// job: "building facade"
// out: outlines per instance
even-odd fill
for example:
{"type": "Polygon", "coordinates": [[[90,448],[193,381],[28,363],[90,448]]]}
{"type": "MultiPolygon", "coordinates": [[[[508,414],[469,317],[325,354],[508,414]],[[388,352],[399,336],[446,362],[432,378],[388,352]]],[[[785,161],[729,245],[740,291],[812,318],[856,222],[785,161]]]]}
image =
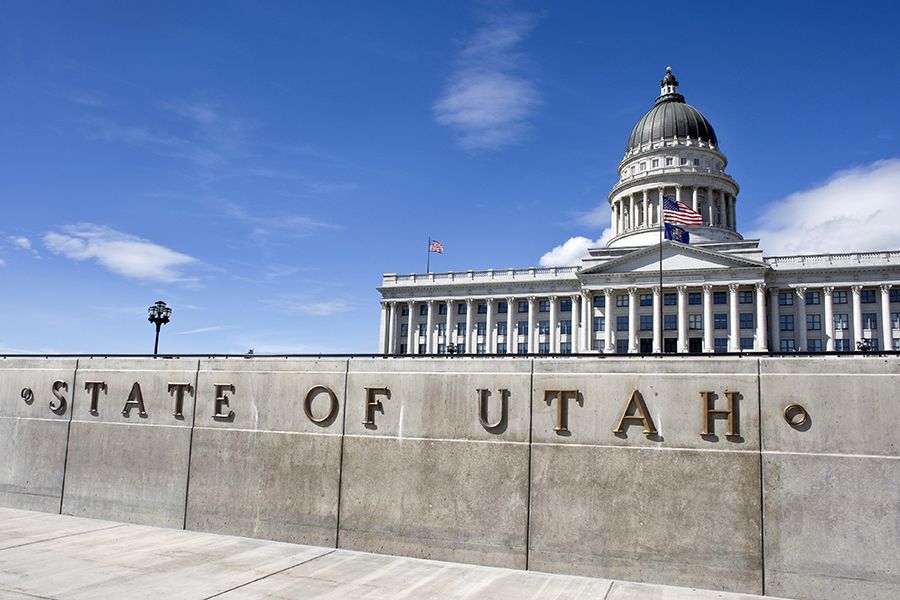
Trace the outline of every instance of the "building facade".
{"type": "Polygon", "coordinates": [[[741,188],[726,171],[727,161],[710,122],[678,92],[678,81],[668,68],[655,104],[634,126],[618,169],[619,179],[608,195],[613,236],[606,248],[590,249],[580,265],[567,267],[488,270],[382,276],[379,352],[385,354],[499,354],[781,352],[847,352],[859,349],[900,350],[900,250],[789,256],[764,256],[758,240],[745,240],[737,228],[736,205],[741,188]],[[690,233],[689,245],[662,239],[663,198],[682,203],[702,216],[702,223],[683,227],[690,233]]]}

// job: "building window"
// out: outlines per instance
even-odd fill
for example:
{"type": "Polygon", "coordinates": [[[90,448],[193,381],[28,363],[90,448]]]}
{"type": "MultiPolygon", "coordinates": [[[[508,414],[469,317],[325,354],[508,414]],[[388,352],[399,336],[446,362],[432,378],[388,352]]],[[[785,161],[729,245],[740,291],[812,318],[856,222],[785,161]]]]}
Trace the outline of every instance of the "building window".
{"type": "Polygon", "coordinates": [[[646,169],[646,162],[644,161],[645,162],[640,162],[639,167],[640,171],[645,171],[646,169]]]}
{"type": "Polygon", "coordinates": [[[563,334],[569,335],[572,333],[571,320],[560,320],[560,333],[563,334]]]}
{"type": "Polygon", "coordinates": [[[599,316],[601,317],[594,317],[593,324],[594,331],[605,331],[605,317],[599,316]]]}
{"type": "Polygon", "coordinates": [[[571,342],[562,342],[560,345],[560,353],[563,354],[571,354],[572,352],[572,347],[571,342]]]}
{"type": "Polygon", "coordinates": [[[520,354],[527,354],[528,352],[528,346],[527,342],[519,342],[517,345],[517,353],[520,354]]]}
{"type": "Polygon", "coordinates": [[[700,159],[696,158],[694,159],[693,160],[693,164],[695,167],[699,167],[700,165],[700,159]]]}
{"type": "Polygon", "coordinates": [[[620,339],[616,341],[616,354],[627,354],[629,349],[628,344],[628,339],[620,339]]]}
{"type": "Polygon", "coordinates": [[[863,324],[863,328],[872,330],[877,329],[877,317],[876,313],[863,313],[862,316],[863,324]]]}
{"type": "Polygon", "coordinates": [[[703,330],[702,321],[702,315],[698,314],[692,314],[688,316],[689,330],[703,330]]]}
{"type": "Polygon", "coordinates": [[[486,335],[486,322],[481,321],[476,323],[477,333],[477,335],[482,336],[486,335]]]}
{"type": "Polygon", "coordinates": [[[428,311],[428,305],[425,303],[419,305],[419,315],[422,316],[426,316],[428,311]]]}
{"type": "Polygon", "coordinates": [[[900,338],[894,338],[893,341],[893,350],[896,351],[900,351],[900,338]]]}
{"type": "Polygon", "coordinates": [[[718,313],[713,315],[714,319],[714,329],[727,329],[728,325],[727,320],[727,313],[718,313]]]}
{"type": "Polygon", "coordinates": [[[409,305],[404,303],[401,307],[401,316],[408,316],[409,314],[409,305]]]}
{"type": "Polygon", "coordinates": [[[442,343],[438,343],[437,350],[438,354],[445,354],[446,352],[446,344],[442,343]]]}
{"type": "Polygon", "coordinates": [[[497,326],[497,332],[498,336],[503,335],[503,336],[507,335],[507,323],[505,322],[498,322],[496,326],[497,326]]]}
{"type": "Polygon", "coordinates": [[[629,307],[629,296],[626,294],[621,294],[616,296],[616,307],[629,307]]]}
{"type": "Polygon", "coordinates": [[[697,292],[688,293],[688,305],[701,305],[702,301],[701,293],[697,292]]]}
{"type": "Polygon", "coordinates": [[[652,168],[658,168],[659,166],[659,160],[657,159],[652,159],[651,164],[652,168]]]}
{"type": "Polygon", "coordinates": [[[739,313],[739,325],[740,329],[751,329],[754,327],[753,320],[753,313],[739,313]]]}
{"type": "Polygon", "coordinates": [[[418,332],[417,330],[419,336],[425,336],[427,332],[427,324],[425,323],[419,323],[417,327],[418,332]]]}
{"type": "Polygon", "coordinates": [[[538,353],[541,354],[549,354],[550,352],[550,346],[549,342],[540,342],[538,348],[538,353]]]}
{"type": "Polygon", "coordinates": [[[457,354],[465,354],[466,352],[466,344],[463,342],[461,342],[457,344],[457,354]]]}
{"type": "Polygon", "coordinates": [[[423,356],[426,352],[426,344],[421,342],[418,346],[418,354],[423,356]]]}
{"type": "Polygon", "coordinates": [[[779,292],[778,298],[779,300],[779,305],[785,306],[788,305],[793,305],[793,301],[794,291],[788,291],[786,292],[779,292]]]}
{"type": "Polygon", "coordinates": [[[795,347],[795,343],[793,339],[781,339],[780,342],[780,352],[794,352],[796,348],[795,347]]]}
{"type": "Polygon", "coordinates": [[[596,295],[593,299],[593,308],[605,308],[605,295],[596,295]]]}
{"type": "Polygon", "coordinates": [[[652,306],[652,294],[639,294],[639,306],[652,306]]]}
{"type": "Polygon", "coordinates": [[[538,324],[538,333],[542,335],[549,335],[550,331],[550,324],[549,320],[541,320],[538,324]]]}
{"type": "Polygon", "coordinates": [[[740,350],[752,350],[754,346],[754,338],[750,337],[740,337],[740,350]]]}
{"type": "Polygon", "coordinates": [[[727,303],[726,292],[713,292],[713,304],[718,305],[724,305],[727,303]]]}
{"type": "Polygon", "coordinates": [[[739,304],[753,304],[753,292],[749,291],[738,291],[739,304]]]}
{"type": "Polygon", "coordinates": [[[457,327],[457,334],[460,335],[465,335],[466,333],[466,325],[464,322],[456,323],[457,327]]]}
{"type": "Polygon", "coordinates": [[[518,335],[523,336],[528,335],[528,321],[518,321],[517,326],[517,331],[518,335]]]}
{"type": "Polygon", "coordinates": [[[406,354],[407,352],[407,345],[405,344],[400,344],[399,354],[406,354]]]}
{"type": "Polygon", "coordinates": [[[487,304],[485,303],[479,303],[477,307],[477,314],[487,314],[487,304]]]}
{"type": "Polygon", "coordinates": [[[821,300],[820,295],[818,291],[805,292],[805,303],[808,305],[819,305],[821,300]]]}
{"type": "Polygon", "coordinates": [[[891,313],[891,319],[892,329],[896,330],[900,329],[900,312],[891,313]]]}
{"type": "Polygon", "coordinates": [[[457,314],[460,315],[466,315],[467,313],[467,304],[465,303],[461,303],[458,305],[457,314]]]}
{"type": "Polygon", "coordinates": [[[807,330],[821,330],[821,316],[817,314],[811,314],[806,316],[807,324],[807,330]]]}
{"type": "Polygon", "coordinates": [[[794,331],[794,315],[780,315],[779,318],[780,327],[780,331],[794,331]]]}
{"type": "Polygon", "coordinates": [[[507,352],[507,344],[504,342],[497,344],[497,353],[500,354],[506,354],[507,352]]]}
{"type": "Polygon", "coordinates": [[[617,331],[628,331],[628,316],[617,316],[616,321],[617,331]]]}
{"type": "Polygon", "coordinates": [[[845,314],[834,314],[834,326],[835,330],[848,330],[849,328],[848,314],[844,313],[845,314]]]}
{"type": "Polygon", "coordinates": [[[896,288],[889,289],[889,302],[900,302],[900,289],[896,288]]]}
{"type": "Polygon", "coordinates": [[[408,324],[403,322],[400,326],[400,336],[405,338],[408,334],[408,324]]]}
{"type": "Polygon", "coordinates": [[[875,303],[876,299],[875,290],[865,289],[860,292],[860,299],[861,303],[875,303]]]}
{"type": "Polygon", "coordinates": [[[572,299],[564,299],[560,301],[560,312],[571,312],[572,308],[572,299]]]}
{"type": "Polygon", "coordinates": [[[542,313],[546,313],[550,312],[550,301],[548,300],[539,300],[539,306],[538,311],[542,313]]]}
{"type": "Polygon", "coordinates": [[[673,293],[664,293],[664,306],[672,306],[677,305],[677,294],[673,293]]]}
{"type": "Polygon", "coordinates": [[[688,164],[688,159],[683,157],[680,160],[680,165],[682,165],[683,166],[688,164]]]}
{"type": "Polygon", "coordinates": [[[728,351],[728,338],[714,338],[714,353],[724,353],[728,351]]]}
{"type": "Polygon", "coordinates": [[[486,344],[484,343],[477,343],[476,346],[476,353],[479,354],[485,354],[486,352],[486,344]]]}
{"type": "Polygon", "coordinates": [[[807,343],[807,350],[810,352],[822,352],[822,339],[809,339],[807,343]]]}
{"type": "Polygon", "coordinates": [[[653,319],[652,315],[641,315],[639,318],[640,331],[651,331],[653,326],[653,319]]]}
{"type": "Polygon", "coordinates": [[[677,330],[677,315],[664,315],[664,329],[669,331],[673,330],[677,330]]]}
{"type": "Polygon", "coordinates": [[[498,308],[497,310],[498,314],[504,314],[508,313],[508,303],[503,301],[502,301],[498,303],[498,308]]]}
{"type": "Polygon", "coordinates": [[[526,301],[520,301],[518,302],[517,311],[519,313],[527,313],[528,311],[528,302],[526,301]]]}
{"type": "Polygon", "coordinates": [[[445,336],[446,334],[446,322],[442,322],[437,324],[437,331],[439,336],[445,336]]]}
{"type": "Polygon", "coordinates": [[[666,166],[672,166],[673,164],[673,159],[672,157],[668,157],[664,160],[666,160],[666,166]]]}
{"type": "Polygon", "coordinates": [[[445,303],[440,303],[438,306],[438,314],[441,315],[446,315],[447,313],[447,304],[445,303]]]}
{"type": "Polygon", "coordinates": [[[848,304],[848,293],[845,291],[834,291],[832,296],[833,298],[833,304],[848,304]]]}
{"type": "Polygon", "coordinates": [[[834,339],[835,345],[835,351],[840,352],[850,352],[850,339],[834,339]]]}

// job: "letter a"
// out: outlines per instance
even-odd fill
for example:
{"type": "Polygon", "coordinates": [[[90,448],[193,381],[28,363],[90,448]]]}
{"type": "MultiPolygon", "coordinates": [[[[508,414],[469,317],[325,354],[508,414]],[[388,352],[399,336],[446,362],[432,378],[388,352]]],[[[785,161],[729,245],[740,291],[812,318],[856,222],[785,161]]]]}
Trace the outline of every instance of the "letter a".
{"type": "Polygon", "coordinates": [[[618,422],[617,426],[613,430],[614,433],[626,433],[622,425],[638,424],[643,425],[643,433],[650,435],[658,433],[656,429],[643,398],[639,390],[635,389],[632,393],[618,422]]]}
{"type": "Polygon", "coordinates": [[[145,410],[140,386],[138,382],[135,382],[132,388],[128,398],[122,411],[123,416],[129,417],[131,408],[134,407],[138,408],[140,417],[146,417],[147,415],[145,410]]]}

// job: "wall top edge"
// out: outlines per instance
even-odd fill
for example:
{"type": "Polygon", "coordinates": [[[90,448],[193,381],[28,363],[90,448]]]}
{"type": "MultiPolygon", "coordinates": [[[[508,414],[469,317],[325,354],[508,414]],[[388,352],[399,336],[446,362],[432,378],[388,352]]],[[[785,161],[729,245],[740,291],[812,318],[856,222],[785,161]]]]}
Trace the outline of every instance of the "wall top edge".
{"type": "Polygon", "coordinates": [[[822,357],[861,358],[899,357],[900,351],[840,352],[764,352],[749,351],[743,352],[678,354],[674,353],[652,353],[628,355],[616,354],[481,354],[448,356],[443,354],[405,355],[389,355],[368,353],[304,354],[184,354],[159,356],[136,354],[0,354],[0,370],[5,360],[33,359],[57,360],[62,359],[118,359],[171,361],[204,359],[208,360],[219,359],[243,361],[263,360],[268,361],[278,360],[365,359],[378,359],[388,361],[408,360],[417,361],[469,361],[476,360],[509,361],[525,359],[586,361],[593,360],[617,360],[632,361],[669,359],[682,360],[714,360],[724,358],[756,359],[761,358],[788,358],[805,359],[822,357]]]}

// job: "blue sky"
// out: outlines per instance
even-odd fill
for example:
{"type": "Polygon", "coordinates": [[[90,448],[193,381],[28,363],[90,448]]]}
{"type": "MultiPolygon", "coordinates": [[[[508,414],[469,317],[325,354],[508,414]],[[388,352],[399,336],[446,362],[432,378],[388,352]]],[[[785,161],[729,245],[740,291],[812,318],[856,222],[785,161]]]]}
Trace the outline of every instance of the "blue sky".
{"type": "Polygon", "coordinates": [[[441,240],[447,252],[432,256],[432,270],[521,267],[572,261],[571,248],[601,239],[608,220],[606,199],[632,125],[651,107],[666,65],[672,65],[686,99],[710,119],[739,184],[738,227],[747,237],[760,237],[767,254],[900,248],[897,208],[900,197],[900,66],[899,7],[893,2],[708,3],[619,5],[595,2],[7,2],[0,23],[0,195],[4,209],[0,230],[0,352],[144,353],[153,350],[146,307],[161,298],[174,307],[173,321],[162,329],[161,351],[175,353],[305,353],[372,352],[376,349],[381,273],[424,272],[428,236],[441,240]]]}

